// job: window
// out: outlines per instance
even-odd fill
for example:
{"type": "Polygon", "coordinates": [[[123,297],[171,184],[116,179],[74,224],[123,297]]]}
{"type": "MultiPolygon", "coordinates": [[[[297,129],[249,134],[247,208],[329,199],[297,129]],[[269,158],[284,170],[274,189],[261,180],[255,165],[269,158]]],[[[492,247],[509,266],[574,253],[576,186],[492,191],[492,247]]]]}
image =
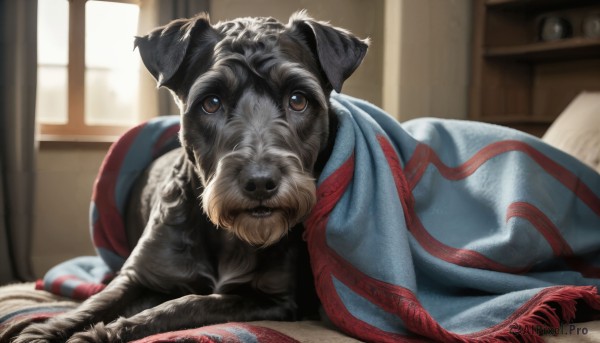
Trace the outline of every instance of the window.
{"type": "Polygon", "coordinates": [[[139,121],[138,99],[140,67],[139,56],[133,50],[133,38],[136,34],[139,12],[137,1],[131,0],[41,0],[38,4],[38,77],[36,113],[42,138],[65,140],[95,140],[118,135],[139,121]]]}

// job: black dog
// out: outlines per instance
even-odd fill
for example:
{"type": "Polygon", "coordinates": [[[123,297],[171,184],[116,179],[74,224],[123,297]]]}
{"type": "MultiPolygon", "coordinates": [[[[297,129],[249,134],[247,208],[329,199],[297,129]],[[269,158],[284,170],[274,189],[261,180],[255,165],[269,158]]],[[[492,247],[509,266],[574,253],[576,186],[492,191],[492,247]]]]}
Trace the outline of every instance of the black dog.
{"type": "Polygon", "coordinates": [[[26,328],[14,342],[83,342],[128,341],[157,333],[230,321],[293,320],[314,312],[318,304],[314,291],[301,224],[316,203],[315,181],[332,149],[337,127],[336,116],[329,110],[329,95],[332,90],[340,91],[343,83],[360,64],[367,50],[367,44],[345,31],[311,19],[301,12],[292,16],[287,26],[271,18],[247,18],[211,25],[206,15],[172,22],[135,41],[146,66],[159,84],[171,90],[181,109],[181,140],[183,148],[167,154],[154,162],[131,195],[127,221],[130,242],[139,241],[120,273],[103,291],[86,301],[75,310],[26,328]]]}

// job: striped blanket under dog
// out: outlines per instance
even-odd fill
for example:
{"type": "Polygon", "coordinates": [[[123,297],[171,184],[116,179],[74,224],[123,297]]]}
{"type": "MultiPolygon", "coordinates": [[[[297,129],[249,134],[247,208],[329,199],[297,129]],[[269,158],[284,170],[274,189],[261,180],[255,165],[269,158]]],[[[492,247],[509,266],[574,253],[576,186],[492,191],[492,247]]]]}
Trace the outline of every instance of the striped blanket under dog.
{"type": "MultiPolygon", "coordinates": [[[[492,125],[462,121],[422,119],[400,124],[373,105],[347,96],[334,94],[331,103],[338,116],[340,124],[333,152],[318,182],[318,202],[304,226],[318,293],[328,317],[337,327],[351,335],[365,341],[436,341],[451,342],[542,341],[540,335],[554,332],[563,322],[600,319],[600,299],[597,288],[600,283],[600,175],[573,158],[526,134],[492,125]]],[[[122,215],[128,192],[137,176],[154,158],[176,146],[177,118],[157,118],[129,132],[113,145],[102,167],[95,187],[91,213],[92,235],[100,257],[88,257],[66,262],[50,271],[38,287],[81,300],[101,290],[113,271],[119,268],[130,252],[123,227],[122,215]]]]}

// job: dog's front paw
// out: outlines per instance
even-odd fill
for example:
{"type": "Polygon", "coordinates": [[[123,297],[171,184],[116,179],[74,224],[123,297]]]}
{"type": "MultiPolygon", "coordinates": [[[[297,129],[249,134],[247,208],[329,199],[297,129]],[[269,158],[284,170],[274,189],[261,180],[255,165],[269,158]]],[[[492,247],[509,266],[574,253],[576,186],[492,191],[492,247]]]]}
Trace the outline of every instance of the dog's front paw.
{"type": "Polygon", "coordinates": [[[37,324],[33,324],[24,329],[11,343],[53,343],[64,342],[65,338],[60,330],[57,330],[54,326],[50,326],[44,323],[37,324]]]}
{"type": "Polygon", "coordinates": [[[73,335],[66,343],[95,343],[120,342],[122,341],[115,332],[114,330],[111,330],[110,326],[107,326],[102,323],[97,323],[95,326],[84,332],[80,332],[73,335]]]}

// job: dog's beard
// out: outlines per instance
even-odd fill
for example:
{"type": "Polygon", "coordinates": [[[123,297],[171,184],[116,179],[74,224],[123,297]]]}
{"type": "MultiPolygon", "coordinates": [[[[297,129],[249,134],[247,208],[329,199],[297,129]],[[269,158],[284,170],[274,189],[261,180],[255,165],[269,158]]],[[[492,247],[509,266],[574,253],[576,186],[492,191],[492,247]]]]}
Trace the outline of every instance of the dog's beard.
{"type": "Polygon", "coordinates": [[[203,209],[213,223],[219,227],[229,230],[240,239],[253,245],[266,247],[277,242],[285,236],[290,228],[302,221],[309,214],[316,202],[316,187],[314,178],[300,169],[298,160],[294,155],[283,157],[282,163],[285,172],[276,195],[266,200],[260,201],[249,199],[242,194],[237,186],[237,172],[235,166],[235,157],[221,159],[214,177],[208,182],[202,196],[203,209]]]}

